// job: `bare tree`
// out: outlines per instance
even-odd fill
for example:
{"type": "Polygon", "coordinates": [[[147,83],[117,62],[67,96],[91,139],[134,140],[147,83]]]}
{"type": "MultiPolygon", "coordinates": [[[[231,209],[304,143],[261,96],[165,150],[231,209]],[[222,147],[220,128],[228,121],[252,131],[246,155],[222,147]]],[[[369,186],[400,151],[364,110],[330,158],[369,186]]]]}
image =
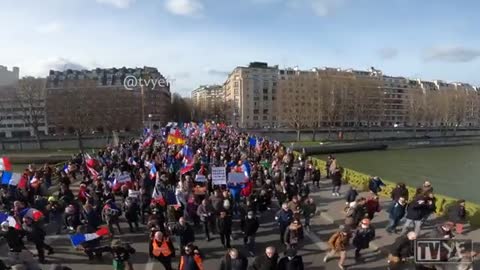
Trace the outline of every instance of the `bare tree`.
{"type": "Polygon", "coordinates": [[[408,92],[407,101],[408,99],[407,107],[408,121],[413,129],[415,138],[417,135],[417,128],[419,124],[424,118],[426,113],[425,102],[425,96],[424,92],[420,89],[412,89],[408,92]]]}
{"type": "Polygon", "coordinates": [[[15,97],[15,102],[20,110],[19,112],[22,120],[26,126],[31,128],[37,142],[38,148],[42,150],[42,146],[39,129],[42,125],[46,125],[45,118],[45,80],[31,77],[26,77],[19,80],[18,87],[15,97]]]}

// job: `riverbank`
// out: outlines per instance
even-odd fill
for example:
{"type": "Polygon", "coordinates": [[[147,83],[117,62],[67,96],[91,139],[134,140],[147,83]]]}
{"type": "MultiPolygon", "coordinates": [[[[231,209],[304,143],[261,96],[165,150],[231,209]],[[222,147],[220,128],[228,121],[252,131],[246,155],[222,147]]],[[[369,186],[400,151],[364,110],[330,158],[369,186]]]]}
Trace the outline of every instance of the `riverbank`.
{"type": "MultiPolygon", "coordinates": [[[[344,181],[349,184],[357,187],[359,190],[364,191],[368,190],[368,183],[372,175],[351,169],[346,164],[344,164],[341,156],[337,156],[339,164],[344,168],[344,181]]],[[[436,203],[437,209],[437,214],[443,215],[450,205],[456,202],[459,198],[450,197],[437,192],[441,185],[437,182],[435,178],[430,178],[436,191],[435,195],[437,199],[436,203]]],[[[467,207],[468,217],[471,224],[476,226],[480,226],[480,204],[479,204],[472,200],[467,200],[467,207]]],[[[396,185],[394,181],[388,181],[393,180],[381,174],[374,174],[380,176],[386,185],[380,193],[381,196],[385,197],[389,197],[391,192],[396,185]]],[[[322,175],[326,175],[325,166],[325,161],[319,157],[311,156],[315,166],[321,169],[322,175]]],[[[415,176],[419,183],[423,182],[422,176],[416,173],[415,168],[410,168],[406,166],[399,169],[410,172],[416,175],[415,176]]],[[[451,194],[456,197],[463,195],[458,192],[459,185],[456,183],[451,186],[446,188],[450,189],[457,194],[451,194]]],[[[410,194],[415,194],[416,188],[419,185],[407,185],[410,194]]],[[[466,189],[472,191],[474,195],[478,189],[473,189],[466,184],[466,189]]],[[[424,168],[419,161],[417,164],[417,168],[424,168]]],[[[395,166],[395,164],[390,164],[392,161],[384,160],[388,164],[395,166]]],[[[382,161],[381,157],[374,160],[382,161]]],[[[358,154],[363,155],[366,153],[359,153],[358,154]]],[[[297,156],[299,152],[295,152],[297,156]]],[[[437,168],[444,166],[440,165],[437,168]]],[[[379,163],[372,163],[376,165],[379,163]]],[[[381,165],[376,167],[383,167],[381,165]]],[[[416,159],[414,160],[421,161],[416,159]]]]}

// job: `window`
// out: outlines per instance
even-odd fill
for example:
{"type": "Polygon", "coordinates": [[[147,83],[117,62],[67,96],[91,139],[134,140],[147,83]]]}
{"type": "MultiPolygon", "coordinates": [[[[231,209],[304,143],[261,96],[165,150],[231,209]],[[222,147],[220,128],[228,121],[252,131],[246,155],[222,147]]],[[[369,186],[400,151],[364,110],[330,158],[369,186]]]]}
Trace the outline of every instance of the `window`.
{"type": "Polygon", "coordinates": [[[263,88],[263,94],[268,94],[268,88],[263,88]]]}
{"type": "Polygon", "coordinates": [[[268,120],[268,116],[263,116],[263,120],[268,120]]]}
{"type": "Polygon", "coordinates": [[[259,114],[259,110],[257,109],[256,109],[252,112],[255,114],[259,114]]]}
{"type": "Polygon", "coordinates": [[[264,109],[263,112],[264,114],[268,114],[268,109],[264,109]]]}
{"type": "Polygon", "coordinates": [[[268,99],[269,101],[268,96],[264,96],[263,99],[264,101],[268,101],[268,99]]]}
{"type": "Polygon", "coordinates": [[[258,116],[253,116],[253,120],[258,120],[258,116]]]}

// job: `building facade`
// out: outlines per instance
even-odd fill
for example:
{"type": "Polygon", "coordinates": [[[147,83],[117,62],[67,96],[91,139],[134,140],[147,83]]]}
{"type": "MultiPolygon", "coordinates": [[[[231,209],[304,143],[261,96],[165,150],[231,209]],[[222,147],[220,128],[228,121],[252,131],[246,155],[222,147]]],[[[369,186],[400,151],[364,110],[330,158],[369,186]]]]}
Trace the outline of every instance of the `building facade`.
{"type": "Polygon", "coordinates": [[[415,80],[403,77],[388,76],[373,67],[368,70],[362,70],[331,68],[316,68],[309,70],[300,70],[296,68],[279,69],[278,66],[270,66],[266,63],[252,62],[248,67],[236,67],[229,75],[223,86],[228,109],[227,115],[230,123],[241,128],[265,128],[288,127],[299,125],[303,128],[314,126],[320,127],[333,126],[351,127],[356,126],[379,127],[395,127],[431,125],[450,125],[475,126],[479,126],[480,102],[478,88],[462,83],[449,83],[442,81],[415,80]],[[454,97],[457,102],[449,102],[449,111],[431,112],[436,110],[432,106],[441,107],[441,101],[433,102],[433,98],[447,102],[454,97]],[[297,118],[302,118],[303,124],[297,118]],[[441,117],[442,112],[446,117],[441,117]]]}
{"type": "Polygon", "coordinates": [[[104,119],[94,118],[99,129],[120,130],[131,130],[154,125],[161,126],[169,121],[171,100],[170,85],[156,68],[145,67],[143,68],[120,68],[85,70],[50,71],[46,85],[46,97],[47,116],[50,132],[65,132],[70,128],[62,123],[68,123],[62,104],[76,100],[75,93],[85,96],[84,100],[89,101],[81,106],[92,106],[98,109],[99,115],[103,111],[106,117],[104,119]],[[136,82],[130,82],[127,86],[125,80],[135,78],[136,82]]]}
{"type": "Polygon", "coordinates": [[[0,138],[23,137],[35,136],[35,129],[31,126],[38,126],[39,135],[44,135],[48,134],[47,123],[45,109],[45,98],[43,90],[43,81],[39,81],[41,86],[33,89],[40,91],[36,93],[20,94],[25,92],[19,88],[23,85],[19,79],[19,68],[14,67],[12,71],[8,71],[6,67],[0,65],[0,138]]]}
{"type": "Polygon", "coordinates": [[[19,79],[19,69],[18,67],[14,67],[13,66],[12,71],[9,71],[7,67],[5,66],[0,65],[0,86],[7,86],[16,85],[19,79]]]}
{"type": "Polygon", "coordinates": [[[225,110],[225,95],[224,88],[220,85],[203,85],[192,91],[191,96],[192,102],[196,111],[195,114],[200,115],[204,118],[214,119],[219,117],[219,115],[223,115],[225,110]]]}
{"type": "Polygon", "coordinates": [[[279,71],[278,66],[269,67],[267,63],[253,62],[247,67],[238,67],[234,69],[223,86],[225,90],[225,98],[227,106],[227,118],[232,125],[242,128],[273,128],[278,125],[277,112],[278,114],[277,97],[277,89],[279,71]]]}

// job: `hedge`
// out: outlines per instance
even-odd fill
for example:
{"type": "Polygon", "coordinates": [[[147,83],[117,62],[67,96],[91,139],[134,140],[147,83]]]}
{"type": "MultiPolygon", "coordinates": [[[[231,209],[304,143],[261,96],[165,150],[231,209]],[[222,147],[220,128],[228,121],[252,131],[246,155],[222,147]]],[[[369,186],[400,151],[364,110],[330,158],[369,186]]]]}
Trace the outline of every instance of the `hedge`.
{"type": "MultiPolygon", "coordinates": [[[[350,169],[344,168],[343,178],[345,182],[356,187],[358,190],[367,191],[369,181],[372,176],[350,169]]],[[[443,195],[435,194],[437,214],[441,215],[445,215],[448,208],[455,203],[459,199],[443,195]]],[[[466,203],[467,219],[472,226],[480,226],[480,205],[472,202],[467,201],[466,203]]],[[[386,185],[379,194],[380,196],[390,198],[391,191],[396,187],[396,183],[387,181],[382,178],[382,180],[386,185]]],[[[312,160],[314,165],[320,169],[322,175],[326,175],[326,162],[318,158],[310,157],[312,160]]],[[[416,193],[416,187],[407,186],[407,188],[412,195],[416,193]]],[[[296,158],[301,154],[297,152],[294,152],[296,158]]]]}

